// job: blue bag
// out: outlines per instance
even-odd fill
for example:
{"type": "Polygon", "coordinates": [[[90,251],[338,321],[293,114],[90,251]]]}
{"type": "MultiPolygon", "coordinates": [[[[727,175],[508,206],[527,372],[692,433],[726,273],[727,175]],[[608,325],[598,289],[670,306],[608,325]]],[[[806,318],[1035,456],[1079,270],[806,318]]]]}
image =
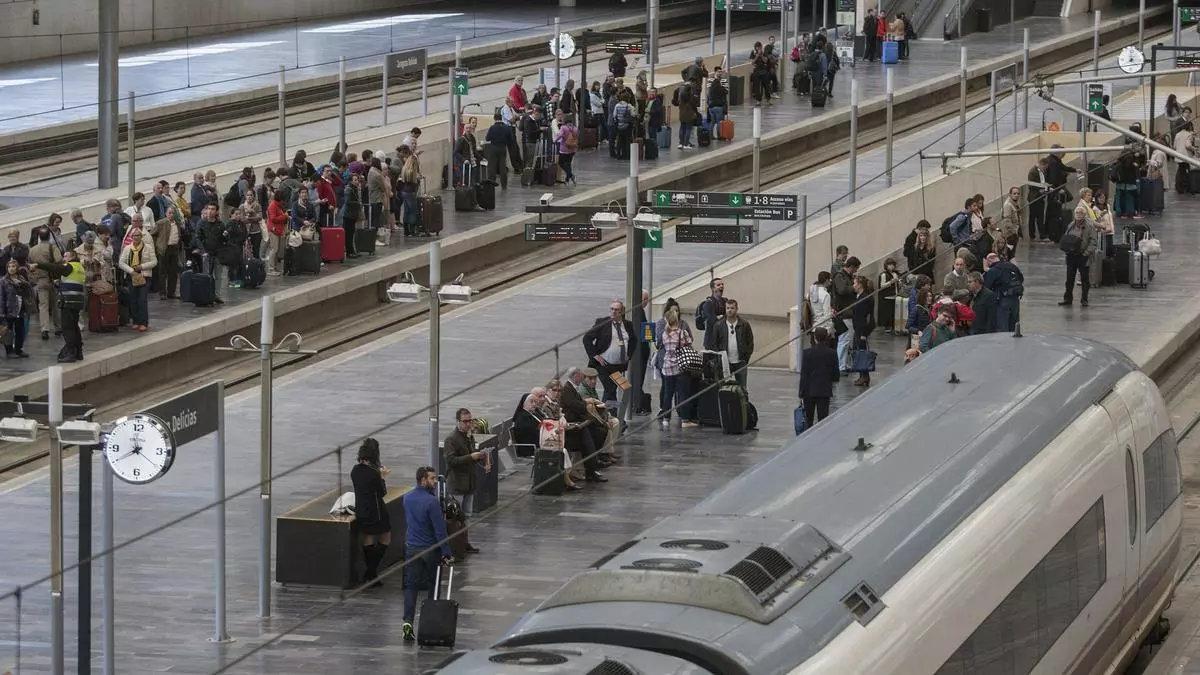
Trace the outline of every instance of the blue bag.
{"type": "Polygon", "coordinates": [[[806,423],[805,412],[803,405],[799,405],[795,409],[793,414],[795,435],[799,435],[805,431],[807,427],[806,423]]]}
{"type": "Polygon", "coordinates": [[[874,372],[876,369],[876,352],[865,349],[859,349],[852,352],[852,371],[862,373],[874,372]]]}

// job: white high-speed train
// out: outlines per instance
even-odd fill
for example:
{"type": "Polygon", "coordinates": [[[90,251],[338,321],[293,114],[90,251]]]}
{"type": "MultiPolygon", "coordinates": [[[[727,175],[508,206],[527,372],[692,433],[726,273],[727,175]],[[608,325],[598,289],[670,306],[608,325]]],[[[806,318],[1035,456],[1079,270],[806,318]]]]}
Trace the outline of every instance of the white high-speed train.
{"type": "Polygon", "coordinates": [[[719,673],[733,675],[792,673],[847,674],[1112,673],[1129,661],[1172,597],[1181,533],[1180,469],[1175,438],[1164,403],[1154,383],[1117,350],[1094,342],[1059,336],[990,335],[955,340],[924,356],[686,512],[663,520],[571,579],[488,650],[458,653],[440,667],[440,673],[719,673]]]}

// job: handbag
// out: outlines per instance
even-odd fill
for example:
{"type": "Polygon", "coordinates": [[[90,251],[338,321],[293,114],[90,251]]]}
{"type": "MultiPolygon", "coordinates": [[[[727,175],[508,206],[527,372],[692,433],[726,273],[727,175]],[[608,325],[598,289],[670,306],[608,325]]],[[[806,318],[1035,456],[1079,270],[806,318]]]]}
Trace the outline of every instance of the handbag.
{"type": "Polygon", "coordinates": [[[852,357],[852,370],[861,373],[874,372],[876,369],[876,361],[877,355],[874,351],[867,349],[853,350],[852,357]]]}
{"type": "Polygon", "coordinates": [[[298,248],[303,244],[304,240],[300,232],[294,230],[288,233],[286,244],[290,248],[298,248]]]}
{"type": "Polygon", "coordinates": [[[304,225],[299,230],[299,236],[304,241],[312,241],[316,235],[315,227],[308,225],[304,225]]]}
{"type": "Polygon", "coordinates": [[[793,414],[794,430],[796,435],[799,435],[805,431],[807,427],[807,425],[803,403],[795,408],[793,414]]]}
{"type": "Polygon", "coordinates": [[[1162,247],[1159,239],[1150,237],[1148,233],[1143,239],[1138,242],[1138,250],[1144,255],[1148,257],[1153,257],[1160,256],[1162,252],[1162,247]]]}
{"type": "Polygon", "coordinates": [[[1059,247],[1064,253],[1071,254],[1077,254],[1081,252],[1082,246],[1082,238],[1074,230],[1066,232],[1062,235],[1059,241],[1059,247]]]}
{"type": "Polygon", "coordinates": [[[681,373],[694,376],[700,375],[702,372],[703,360],[699,353],[690,345],[679,345],[674,354],[674,358],[675,364],[681,373]]]}

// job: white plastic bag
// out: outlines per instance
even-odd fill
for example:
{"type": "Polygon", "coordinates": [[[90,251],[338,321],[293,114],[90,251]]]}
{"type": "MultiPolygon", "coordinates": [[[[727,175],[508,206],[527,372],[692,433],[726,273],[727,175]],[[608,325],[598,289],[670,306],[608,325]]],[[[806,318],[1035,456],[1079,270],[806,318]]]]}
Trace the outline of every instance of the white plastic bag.
{"type": "Polygon", "coordinates": [[[1161,255],[1162,251],[1161,243],[1159,239],[1148,236],[1138,242],[1138,250],[1144,255],[1148,257],[1156,257],[1161,255]]]}
{"type": "Polygon", "coordinates": [[[336,516],[347,516],[355,514],[355,494],[351,490],[341,495],[334,503],[330,510],[330,514],[336,516]]]}

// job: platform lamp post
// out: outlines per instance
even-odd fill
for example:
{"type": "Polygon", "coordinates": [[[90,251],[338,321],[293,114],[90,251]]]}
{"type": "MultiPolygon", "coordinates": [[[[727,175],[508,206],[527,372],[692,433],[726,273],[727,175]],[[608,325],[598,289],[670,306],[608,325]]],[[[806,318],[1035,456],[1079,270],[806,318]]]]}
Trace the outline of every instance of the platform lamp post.
{"type": "Polygon", "coordinates": [[[259,617],[265,619],[271,616],[270,582],[271,578],[271,526],[272,426],[273,385],[272,370],[274,354],[316,354],[318,350],[302,349],[302,335],[296,332],[288,333],[273,347],[275,314],[274,296],[263,296],[262,301],[260,340],[258,346],[242,335],[234,335],[230,340],[230,347],[215,347],[218,352],[256,353],[260,355],[261,372],[260,395],[260,531],[259,570],[259,617]]]}
{"type": "MultiPolygon", "coordinates": [[[[51,670],[56,675],[65,673],[64,593],[63,572],[64,544],[63,509],[63,447],[73,445],[80,446],[81,456],[85,447],[100,444],[101,426],[91,421],[95,407],[87,404],[63,404],[62,366],[53,366],[48,369],[48,402],[31,402],[22,400],[0,403],[0,441],[20,443],[36,443],[40,431],[49,431],[50,471],[50,594],[51,670]]],[[[81,521],[86,512],[87,522],[81,524],[81,535],[86,528],[87,536],[80,536],[80,628],[89,635],[79,634],[79,672],[88,672],[90,662],[91,568],[85,561],[91,557],[90,542],[91,466],[90,453],[80,461],[80,502],[86,500],[87,508],[81,509],[81,521]]]]}
{"type": "Polygon", "coordinates": [[[418,285],[411,272],[405,272],[398,282],[392,283],[387,289],[388,301],[396,303],[416,303],[422,301],[422,294],[428,294],[430,334],[429,357],[428,412],[429,432],[429,466],[440,466],[439,439],[440,376],[440,304],[468,304],[476,291],[463,283],[465,275],[461,274],[450,284],[441,284],[441,264],[440,241],[430,243],[429,262],[429,287],[418,285]]]}

